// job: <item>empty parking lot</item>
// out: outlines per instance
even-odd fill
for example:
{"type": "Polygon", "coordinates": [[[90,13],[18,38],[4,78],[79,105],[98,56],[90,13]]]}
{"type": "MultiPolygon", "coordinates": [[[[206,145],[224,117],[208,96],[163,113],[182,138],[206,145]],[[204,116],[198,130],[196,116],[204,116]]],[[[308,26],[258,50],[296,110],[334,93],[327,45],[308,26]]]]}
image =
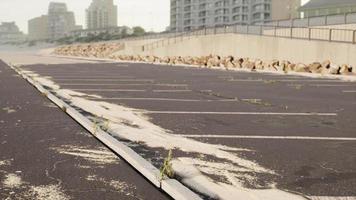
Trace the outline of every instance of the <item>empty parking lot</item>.
{"type": "MultiPolygon", "coordinates": [[[[222,156],[198,150],[184,149],[185,146],[174,145],[175,141],[161,140],[169,144],[156,145],[145,137],[135,138],[125,135],[126,143],[159,168],[168,148],[173,147],[175,157],[191,163],[211,179],[220,183],[241,185],[245,188],[260,189],[275,187],[281,190],[299,193],[314,199],[325,197],[355,197],[356,179],[356,83],[332,79],[314,79],[301,76],[296,76],[227,71],[154,65],[148,64],[106,63],[86,64],[29,65],[20,67],[23,71],[30,71],[51,80],[61,88],[92,95],[84,97],[92,102],[103,102],[130,108],[130,112],[147,117],[148,121],[178,138],[187,138],[191,141],[199,141],[225,153],[230,153],[242,159],[241,164],[222,156]],[[243,164],[246,160],[252,163],[243,164]]],[[[78,107],[89,117],[94,117],[90,110],[78,107]]],[[[146,136],[150,137],[148,131],[146,136]]]]}

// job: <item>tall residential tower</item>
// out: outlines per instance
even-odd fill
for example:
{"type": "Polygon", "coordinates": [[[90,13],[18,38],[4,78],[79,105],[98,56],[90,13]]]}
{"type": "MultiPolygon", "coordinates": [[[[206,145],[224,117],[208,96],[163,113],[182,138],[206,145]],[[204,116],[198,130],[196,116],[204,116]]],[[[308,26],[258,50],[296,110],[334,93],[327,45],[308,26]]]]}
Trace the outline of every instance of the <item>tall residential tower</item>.
{"type": "Polygon", "coordinates": [[[48,34],[50,39],[57,39],[67,36],[65,35],[71,31],[76,29],[74,13],[67,10],[67,7],[65,3],[63,3],[51,2],[49,6],[48,13],[48,34]]]}
{"type": "Polygon", "coordinates": [[[87,29],[99,29],[113,27],[117,27],[117,7],[118,6],[114,5],[113,0],[93,0],[91,4],[87,10],[86,11],[86,19],[87,29]]]}
{"type": "Polygon", "coordinates": [[[212,27],[221,25],[238,24],[257,24],[269,21],[296,17],[297,10],[300,5],[301,0],[171,0],[171,31],[187,31],[207,27],[212,27]]]}
{"type": "Polygon", "coordinates": [[[76,26],[75,21],[74,13],[67,10],[67,7],[65,3],[50,2],[48,10],[48,14],[28,20],[28,31],[30,40],[43,40],[47,39],[56,40],[67,36],[71,31],[76,30],[81,28],[80,26],[76,26]]]}

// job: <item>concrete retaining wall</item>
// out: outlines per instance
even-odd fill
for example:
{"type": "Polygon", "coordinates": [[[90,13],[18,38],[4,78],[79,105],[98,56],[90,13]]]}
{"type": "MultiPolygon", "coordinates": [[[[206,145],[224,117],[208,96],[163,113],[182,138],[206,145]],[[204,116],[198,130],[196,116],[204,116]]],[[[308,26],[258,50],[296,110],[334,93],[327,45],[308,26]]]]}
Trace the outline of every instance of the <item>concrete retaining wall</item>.
{"type": "MultiPolygon", "coordinates": [[[[282,38],[278,38],[266,36],[262,36],[235,34],[220,34],[218,35],[196,36],[175,43],[153,49],[152,50],[142,51],[142,47],[137,46],[128,51],[127,49],[123,51],[114,54],[133,55],[153,55],[162,57],[167,56],[203,56],[213,54],[224,56],[231,55],[241,57],[246,57],[270,60],[275,59],[284,60],[288,60],[292,62],[299,62],[308,63],[316,61],[321,62],[325,60],[330,60],[337,64],[349,64],[356,67],[356,45],[347,43],[339,43],[323,41],[313,41],[296,39],[282,38]]],[[[144,44],[143,42],[136,41],[135,45],[144,44]]]]}
{"type": "Polygon", "coordinates": [[[142,46],[146,44],[152,43],[163,39],[161,38],[157,39],[153,39],[135,40],[131,40],[123,41],[125,50],[120,51],[116,52],[119,54],[126,55],[130,55],[137,54],[137,52],[142,51],[142,46]]]}

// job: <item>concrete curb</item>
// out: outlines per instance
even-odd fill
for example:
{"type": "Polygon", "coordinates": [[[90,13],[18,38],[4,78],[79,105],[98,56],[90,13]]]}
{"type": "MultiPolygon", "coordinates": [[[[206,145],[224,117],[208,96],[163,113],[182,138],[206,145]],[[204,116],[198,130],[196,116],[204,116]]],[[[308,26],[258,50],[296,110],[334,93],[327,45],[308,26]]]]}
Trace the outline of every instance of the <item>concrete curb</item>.
{"type": "Polygon", "coordinates": [[[93,122],[92,122],[72,107],[47,90],[40,84],[31,78],[9,63],[9,66],[26,80],[55,104],[75,120],[92,134],[96,138],[103,143],[113,151],[119,155],[154,185],[161,189],[174,199],[181,200],[201,200],[201,198],[196,194],[176,180],[174,179],[167,179],[160,182],[160,171],[138,154],[130,148],[99,128],[95,127],[93,122]]]}

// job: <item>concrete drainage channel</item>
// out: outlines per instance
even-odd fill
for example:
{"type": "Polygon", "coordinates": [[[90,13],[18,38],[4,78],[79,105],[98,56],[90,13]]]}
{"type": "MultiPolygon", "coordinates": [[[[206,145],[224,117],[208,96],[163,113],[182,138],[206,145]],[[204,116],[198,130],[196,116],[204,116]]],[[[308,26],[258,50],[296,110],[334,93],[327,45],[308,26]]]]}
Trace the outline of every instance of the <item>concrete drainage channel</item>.
{"type": "Polygon", "coordinates": [[[97,127],[95,127],[93,122],[80,113],[75,109],[63,101],[47,90],[40,84],[35,81],[23,73],[18,69],[10,63],[8,65],[32,85],[40,92],[75,120],[87,130],[96,138],[104,144],[114,152],[120,156],[140,173],[156,187],[162,190],[174,199],[181,200],[201,200],[202,198],[198,195],[182,184],[174,179],[168,179],[160,180],[160,171],[155,167],[130,148],[119,141],[106,132],[97,127]]]}

